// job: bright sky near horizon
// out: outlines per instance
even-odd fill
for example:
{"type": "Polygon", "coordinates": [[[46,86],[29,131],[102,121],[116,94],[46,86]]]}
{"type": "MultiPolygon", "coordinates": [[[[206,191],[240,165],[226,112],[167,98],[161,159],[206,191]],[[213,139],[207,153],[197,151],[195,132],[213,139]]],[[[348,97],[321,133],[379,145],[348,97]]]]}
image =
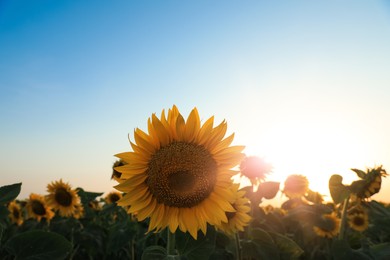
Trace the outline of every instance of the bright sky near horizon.
{"type": "MultiPolygon", "coordinates": [[[[312,189],[326,194],[330,175],[335,173],[343,175],[346,185],[357,178],[350,168],[364,168],[382,165],[390,172],[390,3],[385,1],[169,1],[20,1],[2,0],[0,7],[0,186],[19,182],[23,183],[20,198],[25,198],[31,193],[45,193],[47,183],[61,178],[75,187],[81,187],[88,191],[105,192],[112,191],[115,182],[110,180],[114,154],[130,150],[128,138],[136,127],[146,130],[147,117],[176,105],[186,118],[193,107],[197,107],[203,121],[215,114],[217,123],[226,118],[229,133],[235,132],[235,144],[246,145],[245,154],[263,157],[274,165],[274,171],[269,180],[283,181],[288,175],[298,173],[308,177],[312,189]]],[[[390,177],[384,180],[382,191],[373,198],[390,202],[390,177]]]]}

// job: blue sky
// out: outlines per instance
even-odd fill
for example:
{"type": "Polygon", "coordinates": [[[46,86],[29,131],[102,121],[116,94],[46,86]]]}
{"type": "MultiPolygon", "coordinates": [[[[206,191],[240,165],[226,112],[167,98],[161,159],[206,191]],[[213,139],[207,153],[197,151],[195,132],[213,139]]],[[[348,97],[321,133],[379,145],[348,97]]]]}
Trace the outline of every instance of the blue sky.
{"type": "MultiPolygon", "coordinates": [[[[390,166],[390,5],[384,1],[108,1],[4,1],[0,1],[0,185],[23,181],[21,197],[26,197],[31,192],[44,193],[49,182],[60,178],[91,191],[110,191],[115,183],[110,178],[113,155],[130,149],[127,138],[137,126],[145,130],[148,116],[176,104],[185,117],[195,105],[204,120],[215,114],[217,122],[226,119],[231,132],[236,132],[235,144],[247,145],[246,154],[266,157],[275,167],[273,179],[282,181],[288,174],[299,173],[307,175],[317,190],[326,190],[328,175],[336,173],[345,176],[346,183],[355,178],[349,168],[364,168],[383,164],[387,170],[390,166]]],[[[390,193],[390,182],[386,180],[383,188],[390,193]]],[[[383,190],[378,199],[384,198],[389,195],[383,190]]]]}

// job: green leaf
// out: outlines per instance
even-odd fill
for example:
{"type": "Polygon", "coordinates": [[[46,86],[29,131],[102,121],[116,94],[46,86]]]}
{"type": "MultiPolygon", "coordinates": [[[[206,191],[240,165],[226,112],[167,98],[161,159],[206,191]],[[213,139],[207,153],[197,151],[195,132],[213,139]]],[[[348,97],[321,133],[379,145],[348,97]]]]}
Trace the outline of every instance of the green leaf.
{"type": "Polygon", "coordinates": [[[8,218],[9,213],[10,213],[7,207],[6,206],[0,205],[0,219],[4,219],[8,218]]]}
{"type": "Polygon", "coordinates": [[[331,251],[332,255],[335,260],[343,260],[347,259],[362,260],[370,260],[371,258],[363,253],[355,250],[351,249],[347,241],[346,240],[342,240],[336,239],[337,240],[333,240],[331,251]]]}
{"type": "Polygon", "coordinates": [[[275,197],[279,190],[280,182],[264,182],[260,184],[258,188],[258,192],[260,196],[265,198],[266,199],[272,199],[275,197]]]}
{"type": "Polygon", "coordinates": [[[375,246],[370,247],[370,252],[375,258],[376,259],[390,259],[390,242],[386,242],[388,243],[384,243],[373,245],[375,246]]]}
{"type": "Polygon", "coordinates": [[[167,259],[167,252],[165,248],[160,246],[152,246],[148,247],[143,251],[142,258],[140,259],[145,260],[152,260],[163,259],[167,259]]]}
{"type": "Polygon", "coordinates": [[[280,259],[278,249],[273,239],[269,234],[269,233],[260,228],[256,228],[251,231],[250,238],[252,239],[256,246],[257,255],[262,259],[272,259],[270,260],[276,259],[274,260],[280,259]]]}
{"type": "Polygon", "coordinates": [[[58,259],[65,259],[67,255],[71,252],[72,248],[71,243],[62,236],[58,234],[54,233],[47,232],[35,230],[19,234],[11,238],[5,245],[5,249],[11,254],[15,256],[15,260],[44,260],[49,259],[53,260],[58,259]]]}
{"type": "Polygon", "coordinates": [[[214,228],[208,226],[207,230],[206,235],[199,231],[198,236],[196,240],[188,233],[184,233],[177,230],[175,234],[176,236],[176,246],[178,251],[181,256],[185,256],[187,259],[191,260],[204,259],[208,259],[213,252],[215,248],[216,232],[214,228]]]}
{"type": "Polygon", "coordinates": [[[349,196],[350,193],[347,187],[342,184],[343,177],[339,175],[332,175],[329,180],[329,188],[331,196],[335,204],[339,204],[340,203],[349,196]]]}
{"type": "Polygon", "coordinates": [[[2,205],[14,200],[19,194],[21,189],[21,184],[23,183],[15,183],[17,184],[8,185],[0,187],[0,205],[2,205]]]}
{"type": "Polygon", "coordinates": [[[358,169],[352,168],[351,170],[355,172],[359,178],[364,179],[366,175],[367,174],[363,171],[358,169]]]}
{"type": "Polygon", "coordinates": [[[102,195],[104,193],[88,192],[83,190],[83,189],[79,187],[76,189],[78,194],[80,197],[81,201],[84,206],[87,206],[89,202],[94,200],[98,197],[102,195]]]}
{"type": "Polygon", "coordinates": [[[304,252],[298,244],[289,238],[278,233],[272,232],[268,232],[277,246],[278,250],[280,254],[280,259],[292,260],[293,259],[300,259],[301,256],[304,252]]]}
{"type": "Polygon", "coordinates": [[[129,225],[128,225],[121,223],[117,223],[109,228],[108,232],[108,240],[106,245],[107,251],[109,253],[118,251],[122,248],[129,244],[135,233],[135,228],[133,228],[129,225]]]}

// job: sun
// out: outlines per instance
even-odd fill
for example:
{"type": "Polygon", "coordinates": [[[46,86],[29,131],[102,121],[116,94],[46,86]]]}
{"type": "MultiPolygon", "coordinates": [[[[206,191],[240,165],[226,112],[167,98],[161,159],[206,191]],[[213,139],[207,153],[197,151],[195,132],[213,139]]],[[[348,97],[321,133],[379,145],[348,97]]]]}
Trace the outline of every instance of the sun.
{"type": "Polygon", "coordinates": [[[246,152],[247,155],[258,155],[262,156],[273,165],[273,172],[266,180],[280,181],[282,185],[287,177],[292,174],[300,174],[306,176],[309,181],[309,188],[314,191],[326,195],[325,199],[330,200],[328,185],[329,178],[333,174],[339,174],[343,176],[345,183],[349,183],[357,178],[353,173],[351,173],[350,168],[357,167],[365,168],[365,153],[361,143],[357,143],[352,131],[349,129],[343,129],[331,127],[324,124],[310,122],[285,121],[285,122],[274,125],[263,132],[260,139],[256,141],[247,141],[246,152]]]}

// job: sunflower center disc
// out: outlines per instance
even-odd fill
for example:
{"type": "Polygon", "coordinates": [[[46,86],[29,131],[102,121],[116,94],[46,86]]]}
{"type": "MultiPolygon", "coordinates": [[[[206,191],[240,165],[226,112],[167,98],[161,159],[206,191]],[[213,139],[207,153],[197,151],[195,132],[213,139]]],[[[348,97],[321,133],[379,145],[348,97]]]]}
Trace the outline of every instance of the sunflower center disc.
{"type": "Polygon", "coordinates": [[[60,188],[56,190],[55,195],[55,200],[61,205],[67,207],[65,206],[70,206],[72,203],[72,197],[70,193],[65,189],[61,188],[60,188]]]}
{"type": "Polygon", "coordinates": [[[216,182],[217,172],[217,164],[208,151],[202,146],[195,144],[180,142],[175,142],[163,147],[154,154],[151,158],[148,167],[148,177],[146,181],[150,191],[157,200],[158,203],[162,203],[168,206],[177,207],[192,207],[200,203],[207,198],[214,188],[216,182]]]}
{"type": "Polygon", "coordinates": [[[34,200],[33,200],[31,204],[32,211],[37,215],[40,215],[41,216],[46,214],[46,211],[44,207],[41,202],[34,200]]]}
{"type": "Polygon", "coordinates": [[[354,217],[353,222],[356,226],[363,226],[365,221],[364,220],[362,217],[354,217]]]}
{"type": "Polygon", "coordinates": [[[14,208],[12,212],[14,217],[15,218],[17,219],[21,217],[20,215],[21,213],[19,210],[15,209],[14,208]]]}

